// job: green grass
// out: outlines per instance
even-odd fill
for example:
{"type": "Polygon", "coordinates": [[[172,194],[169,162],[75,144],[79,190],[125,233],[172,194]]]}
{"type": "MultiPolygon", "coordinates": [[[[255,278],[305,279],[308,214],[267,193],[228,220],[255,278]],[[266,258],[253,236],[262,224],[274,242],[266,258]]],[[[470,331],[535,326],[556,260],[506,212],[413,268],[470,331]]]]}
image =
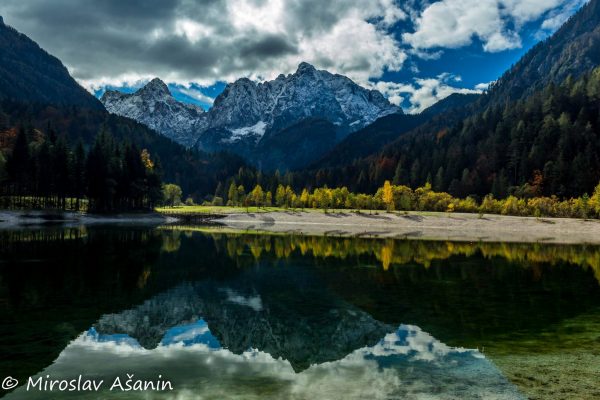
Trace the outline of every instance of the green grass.
{"type": "MultiPolygon", "coordinates": [[[[158,207],[154,210],[160,213],[173,214],[205,213],[210,214],[227,214],[252,213],[281,212],[305,212],[324,213],[323,209],[306,208],[303,210],[299,208],[267,207],[257,207],[253,206],[249,207],[219,206],[205,206],[199,205],[189,206],[184,205],[172,207],[158,207]]],[[[414,215],[429,216],[452,215],[451,213],[426,211],[408,211],[407,214],[414,215]]],[[[359,211],[352,209],[328,209],[327,213],[353,213],[359,211]]],[[[386,210],[359,210],[364,214],[386,214],[386,210]]],[[[394,214],[404,215],[405,211],[393,211],[394,214]]]]}
{"type": "MultiPolygon", "coordinates": [[[[267,207],[257,207],[253,206],[249,207],[219,206],[200,206],[202,205],[189,206],[181,205],[183,206],[169,207],[159,207],[154,210],[160,213],[176,214],[197,213],[228,214],[247,213],[286,212],[311,212],[324,213],[323,209],[306,208],[303,210],[300,208],[267,207]]],[[[343,209],[328,209],[327,212],[332,213],[347,213],[354,212],[357,210],[343,209]]],[[[374,210],[370,211],[366,210],[361,210],[362,213],[385,213],[385,210],[374,210]]]]}
{"type": "Polygon", "coordinates": [[[227,214],[244,213],[248,212],[253,213],[260,213],[282,211],[290,211],[277,207],[248,207],[216,206],[198,206],[160,207],[155,210],[160,213],[176,214],[197,213],[220,214],[227,214]]]}

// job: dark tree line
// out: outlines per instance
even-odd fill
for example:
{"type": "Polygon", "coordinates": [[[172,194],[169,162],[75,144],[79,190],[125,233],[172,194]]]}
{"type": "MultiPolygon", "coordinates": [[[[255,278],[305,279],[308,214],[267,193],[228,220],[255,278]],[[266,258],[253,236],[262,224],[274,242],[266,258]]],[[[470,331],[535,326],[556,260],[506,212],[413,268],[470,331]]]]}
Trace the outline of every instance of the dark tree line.
{"type": "Polygon", "coordinates": [[[60,136],[49,126],[45,134],[36,129],[20,127],[10,150],[6,151],[4,166],[0,172],[2,202],[5,207],[25,207],[70,209],[103,212],[150,209],[162,198],[160,168],[146,150],[141,150],[134,144],[116,141],[109,133],[101,130],[92,146],[86,151],[82,142],[73,147],[64,136],[60,136]]]}
{"type": "Polygon", "coordinates": [[[495,102],[461,121],[444,126],[427,125],[401,137],[377,154],[342,167],[297,172],[291,178],[297,187],[346,186],[352,191],[372,193],[386,180],[416,188],[429,182],[435,191],[444,191],[458,197],[492,194],[498,199],[511,195],[528,197],[557,195],[562,198],[581,196],[585,193],[591,194],[600,178],[600,67],[576,79],[568,78],[560,84],[551,83],[524,99],[502,103],[495,102]]]}
{"type": "Polygon", "coordinates": [[[166,182],[171,182],[180,186],[186,195],[190,195],[199,200],[209,194],[213,194],[217,183],[235,175],[241,167],[248,168],[242,158],[233,154],[221,153],[208,154],[194,149],[188,149],[157,133],[145,126],[130,119],[107,113],[103,110],[95,110],[76,107],[61,107],[11,101],[0,101],[0,148],[3,148],[3,138],[6,131],[22,125],[39,130],[46,131],[49,124],[72,144],[82,142],[85,149],[92,148],[100,131],[109,132],[116,142],[132,142],[140,149],[147,149],[157,163],[160,159],[162,179],[166,182]]]}

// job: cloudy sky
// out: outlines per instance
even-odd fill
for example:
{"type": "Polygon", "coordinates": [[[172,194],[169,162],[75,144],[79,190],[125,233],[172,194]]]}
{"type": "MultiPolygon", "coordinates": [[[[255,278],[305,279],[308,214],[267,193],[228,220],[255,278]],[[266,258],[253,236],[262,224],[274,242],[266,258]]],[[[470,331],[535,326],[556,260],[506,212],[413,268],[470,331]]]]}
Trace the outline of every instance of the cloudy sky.
{"type": "Polygon", "coordinates": [[[243,77],[259,80],[272,79],[281,73],[293,73],[301,61],[307,61],[319,68],[346,75],[365,86],[378,88],[393,102],[412,112],[417,112],[453,92],[479,90],[498,77],[530,47],[553,32],[571,15],[584,4],[583,0],[286,0],[1,0],[0,13],[8,24],[26,34],[64,62],[77,80],[92,92],[100,93],[107,87],[133,90],[156,75],[168,83],[177,98],[208,107],[227,82],[243,77]]]}

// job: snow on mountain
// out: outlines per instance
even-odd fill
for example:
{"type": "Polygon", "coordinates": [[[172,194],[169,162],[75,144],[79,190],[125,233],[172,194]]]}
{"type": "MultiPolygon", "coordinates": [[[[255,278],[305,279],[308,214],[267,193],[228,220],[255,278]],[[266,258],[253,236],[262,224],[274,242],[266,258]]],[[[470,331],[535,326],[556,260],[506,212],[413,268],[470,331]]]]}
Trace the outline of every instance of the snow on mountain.
{"type": "Polygon", "coordinates": [[[231,133],[231,137],[224,139],[223,143],[231,143],[248,138],[250,138],[257,142],[261,139],[265,132],[267,127],[266,123],[262,121],[258,121],[257,123],[251,126],[247,127],[230,130],[231,133]]]}
{"type": "MultiPolygon", "coordinates": [[[[319,141],[319,137],[313,137],[314,147],[322,153],[351,133],[372,123],[379,118],[390,114],[402,112],[400,108],[391,104],[380,92],[363,88],[344,76],[317,69],[306,63],[301,63],[294,74],[282,75],[271,81],[254,82],[244,77],[228,85],[215,100],[213,106],[207,113],[198,107],[180,102],[174,99],[165,84],[157,78],[133,94],[125,94],[108,90],[101,99],[108,111],[134,119],[188,147],[195,146],[207,151],[227,150],[242,155],[255,164],[259,163],[265,151],[272,151],[274,141],[270,140],[269,149],[261,149],[263,142],[285,132],[290,128],[308,120],[318,120],[330,122],[335,128],[335,139],[332,145],[330,137],[319,141]],[[323,148],[326,142],[328,148],[323,148]]],[[[276,150],[284,161],[287,152],[293,151],[293,146],[286,145],[285,137],[276,141],[285,147],[276,150]]]]}
{"type": "Polygon", "coordinates": [[[346,132],[356,131],[385,115],[401,112],[399,108],[391,104],[380,92],[363,88],[345,76],[335,75],[323,70],[318,70],[308,63],[301,63],[294,74],[280,76],[272,81],[257,83],[245,78],[240,79],[226,87],[224,91],[216,98],[213,108],[209,111],[209,127],[232,129],[250,127],[261,121],[265,121],[266,127],[272,130],[280,130],[307,118],[316,117],[330,121],[346,132]]]}
{"type": "Polygon", "coordinates": [[[206,116],[204,110],[197,106],[177,101],[171,94],[166,84],[156,77],[136,93],[128,94],[110,90],[105,92],[101,100],[108,111],[115,114],[131,118],[144,124],[179,143],[189,147],[195,144],[199,135],[206,127],[206,116]]]}

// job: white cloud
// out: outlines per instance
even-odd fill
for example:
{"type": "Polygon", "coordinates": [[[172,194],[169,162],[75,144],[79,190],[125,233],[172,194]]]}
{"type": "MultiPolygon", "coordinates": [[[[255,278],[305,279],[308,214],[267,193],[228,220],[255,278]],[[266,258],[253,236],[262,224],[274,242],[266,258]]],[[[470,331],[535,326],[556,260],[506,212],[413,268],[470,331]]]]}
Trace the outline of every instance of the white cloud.
{"type": "MultiPolygon", "coordinates": [[[[554,30],[586,0],[348,0],[340,1],[306,0],[227,0],[200,2],[185,0],[116,0],[99,2],[94,0],[31,0],[2,0],[2,13],[6,22],[25,33],[64,62],[77,80],[89,90],[107,86],[132,87],[158,76],[166,82],[183,86],[189,90],[184,93],[210,105],[213,99],[189,88],[192,82],[206,88],[218,81],[230,82],[242,77],[258,80],[272,79],[281,73],[293,73],[300,62],[306,61],[320,68],[348,76],[363,86],[370,86],[386,72],[409,68],[416,74],[418,70],[415,59],[422,61],[440,58],[445,48],[459,48],[480,40],[485,51],[496,52],[521,46],[520,34],[524,24],[542,18],[540,37],[554,30]],[[401,20],[414,24],[410,32],[398,33],[401,20]]],[[[450,91],[466,90],[439,79],[421,79],[408,85],[398,84],[386,93],[392,102],[401,103],[407,98],[420,101],[410,109],[416,112],[450,91]]]]}
{"type": "Polygon", "coordinates": [[[3,15],[8,23],[27,34],[60,59],[73,70],[75,78],[89,89],[108,84],[115,86],[140,81],[157,76],[168,82],[186,85],[192,82],[205,86],[221,81],[229,82],[241,77],[261,80],[274,78],[281,73],[293,73],[300,62],[305,61],[321,68],[346,75],[364,85],[371,78],[378,78],[387,70],[398,71],[406,58],[406,51],[393,35],[395,24],[408,17],[395,0],[347,0],[343,1],[301,0],[229,0],[205,2],[191,2],[186,0],[152,1],[151,6],[145,1],[56,0],[51,7],[46,0],[3,0],[3,15]]]}
{"type": "Polygon", "coordinates": [[[419,113],[441,100],[449,96],[454,93],[470,94],[483,92],[481,88],[472,89],[455,87],[451,83],[457,83],[461,81],[460,77],[448,73],[444,73],[435,78],[416,78],[413,84],[408,84],[392,82],[379,82],[375,84],[375,88],[385,94],[392,103],[400,105],[406,100],[412,105],[406,111],[410,113],[419,113]]]}
{"type": "Polygon", "coordinates": [[[587,0],[569,0],[564,6],[552,11],[543,22],[541,26],[541,30],[538,35],[539,38],[542,38],[552,33],[562,26],[573,13],[587,2],[587,0]]]}
{"type": "Polygon", "coordinates": [[[203,104],[212,105],[215,99],[203,93],[195,88],[190,86],[186,87],[187,86],[178,85],[177,90],[182,93],[203,103],[203,104]]]}
{"type": "Polygon", "coordinates": [[[399,43],[389,35],[383,34],[375,25],[359,19],[351,17],[342,20],[327,33],[318,38],[311,38],[300,40],[300,52],[286,69],[292,69],[302,60],[309,60],[317,65],[321,63],[331,72],[346,74],[360,83],[365,84],[369,78],[379,78],[385,70],[396,71],[400,70],[407,56],[400,48],[399,43]]]}
{"type": "Polygon", "coordinates": [[[496,81],[491,81],[489,82],[485,83],[480,83],[476,85],[475,86],[475,90],[481,91],[485,91],[496,81]]]}
{"type": "Polygon", "coordinates": [[[515,23],[519,26],[530,21],[538,19],[546,12],[559,6],[566,1],[563,0],[500,0],[499,4],[503,9],[503,14],[514,19],[515,23]]]}
{"type": "Polygon", "coordinates": [[[495,0],[443,0],[432,4],[426,7],[415,22],[415,33],[403,33],[403,40],[414,48],[423,49],[440,47],[449,48],[457,48],[470,44],[475,35],[485,40],[497,32],[501,26],[500,13],[495,0]]]}
{"type": "MultiPolygon", "coordinates": [[[[174,32],[176,35],[183,36],[192,43],[196,43],[201,39],[209,36],[214,33],[214,30],[209,26],[197,22],[187,18],[186,18],[175,21],[175,25],[174,32]]],[[[159,38],[164,35],[164,31],[158,30],[158,35],[154,38],[159,38]]]]}
{"type": "MultiPolygon", "coordinates": [[[[165,392],[130,392],[127,397],[138,398],[154,397],[184,400],[201,398],[294,399],[349,400],[402,398],[417,399],[482,398],[500,400],[520,398],[518,389],[508,381],[494,364],[478,351],[448,346],[415,326],[401,325],[397,331],[387,334],[376,344],[359,348],[340,355],[340,359],[314,364],[303,370],[295,371],[291,363],[283,357],[275,358],[264,349],[250,348],[239,355],[225,348],[214,349],[202,343],[189,344],[175,343],[148,350],[129,341],[99,340],[88,333],[81,334],[65,348],[54,362],[33,377],[34,381],[50,376],[52,380],[70,380],[82,373],[81,366],[86,366],[84,379],[104,380],[102,390],[98,395],[105,399],[123,398],[123,392],[109,389],[117,376],[125,383],[128,374],[134,374],[132,384],[137,380],[170,381],[172,390],[165,392]],[[253,382],[269,382],[268,391],[264,386],[253,382]]],[[[35,399],[49,398],[45,392],[27,391],[27,386],[22,386],[6,395],[6,399],[30,398],[35,399]]],[[[69,398],[68,394],[55,391],[53,398],[69,398]]],[[[282,339],[299,340],[301,332],[282,339]]]]}
{"type": "MultiPolygon", "coordinates": [[[[232,289],[226,289],[225,291],[227,295],[227,301],[239,305],[248,307],[257,312],[261,311],[263,309],[262,300],[260,295],[249,296],[245,296],[241,295],[232,289]]],[[[264,122],[260,121],[257,125],[260,125],[262,122],[263,131],[264,133],[264,122]]]]}
{"type": "Polygon", "coordinates": [[[483,44],[483,49],[488,52],[496,52],[521,47],[522,43],[519,33],[524,24],[538,19],[550,10],[554,9],[562,4],[566,0],[442,0],[428,5],[416,16],[414,32],[402,34],[403,40],[417,50],[424,50],[440,48],[457,48],[472,44],[474,39],[479,39],[483,44]]]}

